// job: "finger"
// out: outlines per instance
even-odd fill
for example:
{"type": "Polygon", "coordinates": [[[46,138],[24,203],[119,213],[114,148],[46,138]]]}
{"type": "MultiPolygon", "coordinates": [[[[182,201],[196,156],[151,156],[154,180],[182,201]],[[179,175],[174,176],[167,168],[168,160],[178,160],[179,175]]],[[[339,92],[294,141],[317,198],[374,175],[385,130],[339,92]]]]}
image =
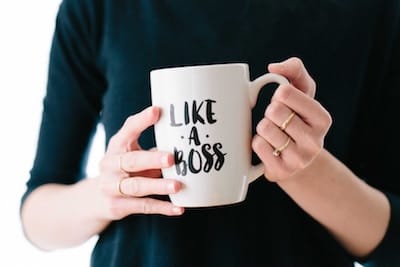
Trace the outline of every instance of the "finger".
{"type": "Polygon", "coordinates": [[[279,128],[274,122],[267,118],[263,118],[258,124],[256,128],[256,130],[257,134],[266,140],[272,147],[277,148],[282,147],[282,145],[286,143],[288,139],[288,135],[279,128]]]}
{"type": "MultiPolygon", "coordinates": [[[[286,155],[291,158],[288,164],[292,167],[299,169],[303,169],[307,165],[311,158],[314,158],[315,154],[318,153],[323,145],[324,132],[317,129],[317,130],[308,125],[295,113],[293,117],[291,117],[292,111],[289,107],[277,101],[273,101],[267,108],[265,113],[265,117],[270,120],[278,128],[269,131],[278,131],[280,130],[290,136],[294,143],[291,145],[291,149],[287,151],[286,155]],[[280,127],[287,118],[292,118],[283,131],[282,131],[280,127]],[[295,154],[291,153],[295,151],[295,154]]],[[[265,133],[263,135],[260,130],[258,133],[269,141],[275,148],[277,142],[270,141],[265,133]]]]}
{"type": "MultiPolygon", "coordinates": [[[[123,177],[131,176],[135,173],[146,172],[168,167],[172,166],[174,161],[173,155],[169,153],[163,152],[153,152],[141,150],[139,151],[133,151],[122,154],[115,155],[113,154],[106,154],[102,159],[99,166],[101,173],[110,174],[118,174],[118,176],[123,177]]],[[[155,177],[159,177],[158,173],[155,177]]]]}
{"type": "Polygon", "coordinates": [[[113,153],[130,151],[133,144],[137,144],[138,139],[143,131],[149,127],[153,125],[158,121],[160,114],[160,109],[156,107],[150,107],[138,113],[127,118],[120,130],[110,139],[109,148],[109,152],[113,153]]]}
{"type": "Polygon", "coordinates": [[[136,172],[153,169],[159,169],[168,167],[172,166],[174,162],[174,158],[172,154],[165,152],[156,152],[140,150],[141,151],[133,151],[122,154],[123,155],[114,156],[114,162],[116,162],[118,167],[119,168],[127,173],[136,172]]]}
{"type": "Polygon", "coordinates": [[[178,207],[169,202],[150,198],[115,198],[110,205],[109,209],[110,217],[115,220],[121,219],[129,215],[134,214],[158,214],[170,216],[177,216],[183,214],[185,208],[181,207],[178,207]]]}
{"type": "MultiPolygon", "coordinates": [[[[293,111],[288,107],[284,104],[278,101],[272,101],[268,106],[265,112],[265,117],[272,121],[277,127],[281,127],[286,120],[290,117],[293,111]]],[[[297,144],[297,140],[301,140],[311,134],[312,128],[308,125],[295,113],[293,117],[292,117],[284,130],[297,144]]]]}
{"type": "Polygon", "coordinates": [[[264,164],[264,173],[268,180],[273,181],[277,181],[284,178],[288,177],[294,171],[294,167],[289,164],[295,161],[294,153],[289,151],[291,149],[290,145],[284,150],[281,153],[278,157],[273,155],[275,148],[259,135],[255,135],[252,142],[252,147],[254,151],[258,156],[264,164]]]}
{"type": "Polygon", "coordinates": [[[268,65],[268,69],[270,72],[279,74],[284,76],[289,79],[289,80],[294,86],[302,91],[312,98],[315,96],[316,86],[315,82],[309,74],[305,67],[303,63],[298,57],[293,57],[279,63],[272,63],[268,65]]]}
{"type": "Polygon", "coordinates": [[[331,122],[331,118],[329,114],[326,109],[322,107],[320,103],[312,98],[308,97],[303,93],[292,86],[293,85],[287,84],[289,85],[282,85],[278,87],[273,96],[273,101],[277,101],[283,103],[296,113],[304,122],[314,128],[321,129],[329,128],[331,122]]]}
{"type": "Polygon", "coordinates": [[[180,182],[174,180],[166,179],[151,179],[144,177],[136,177],[132,178],[126,178],[121,181],[120,182],[117,194],[122,194],[135,197],[141,197],[151,195],[162,195],[173,194],[179,191],[182,187],[180,182]]]}

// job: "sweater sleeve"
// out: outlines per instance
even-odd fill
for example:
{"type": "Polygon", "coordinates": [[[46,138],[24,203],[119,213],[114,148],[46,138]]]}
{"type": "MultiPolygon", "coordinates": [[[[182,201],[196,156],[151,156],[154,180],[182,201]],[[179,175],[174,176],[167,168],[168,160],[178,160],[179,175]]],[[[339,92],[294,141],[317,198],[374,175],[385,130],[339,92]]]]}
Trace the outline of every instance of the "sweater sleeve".
{"type": "Polygon", "coordinates": [[[384,267],[399,266],[400,262],[399,250],[400,240],[400,199],[398,195],[397,196],[389,193],[385,193],[388,198],[391,206],[391,215],[388,228],[384,237],[379,246],[365,259],[359,261],[364,264],[365,267],[384,267]]]}
{"type": "Polygon", "coordinates": [[[22,205],[29,193],[41,185],[48,183],[73,184],[85,176],[86,155],[99,118],[102,102],[102,96],[106,87],[106,83],[96,62],[96,58],[98,51],[98,37],[101,33],[95,27],[96,14],[93,7],[87,8],[88,4],[86,0],[63,0],[60,5],[58,10],[51,48],[46,92],[43,105],[41,122],[35,157],[26,186],[26,190],[21,200],[22,205]]]}
{"type": "Polygon", "coordinates": [[[381,23],[391,23],[381,28],[381,34],[386,36],[386,42],[382,42],[375,50],[377,54],[372,56],[380,59],[375,61],[375,72],[381,71],[382,77],[372,88],[372,92],[369,96],[361,116],[363,125],[354,140],[357,152],[353,154],[353,161],[358,163],[357,173],[374,187],[382,191],[388,198],[391,210],[389,224],[383,239],[373,252],[364,259],[358,261],[366,267],[383,267],[400,266],[400,177],[399,173],[400,153],[399,131],[396,130],[399,120],[400,78],[400,1],[393,1],[394,5],[385,15],[381,23]]]}

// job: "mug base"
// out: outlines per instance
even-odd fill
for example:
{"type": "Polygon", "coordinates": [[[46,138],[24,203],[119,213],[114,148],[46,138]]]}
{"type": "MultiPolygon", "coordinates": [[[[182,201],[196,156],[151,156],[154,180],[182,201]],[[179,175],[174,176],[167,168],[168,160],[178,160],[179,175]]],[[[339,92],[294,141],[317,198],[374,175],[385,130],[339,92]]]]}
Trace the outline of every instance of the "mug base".
{"type": "Polygon", "coordinates": [[[240,199],[235,201],[213,203],[209,202],[199,203],[188,203],[176,201],[172,201],[172,202],[175,206],[187,208],[192,209],[210,208],[223,207],[228,207],[233,205],[238,204],[244,201],[244,199],[240,199]]]}

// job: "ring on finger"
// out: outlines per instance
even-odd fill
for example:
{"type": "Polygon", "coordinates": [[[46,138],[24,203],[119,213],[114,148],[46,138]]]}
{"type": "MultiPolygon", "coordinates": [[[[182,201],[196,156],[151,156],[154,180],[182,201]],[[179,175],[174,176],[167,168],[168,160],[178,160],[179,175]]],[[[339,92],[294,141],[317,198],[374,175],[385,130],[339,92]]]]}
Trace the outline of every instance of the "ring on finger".
{"type": "Polygon", "coordinates": [[[285,143],[285,145],[284,143],[281,147],[275,148],[272,154],[276,157],[280,156],[283,150],[285,150],[288,146],[290,142],[291,138],[289,136],[287,140],[285,143]]]}
{"type": "Polygon", "coordinates": [[[120,171],[125,174],[128,174],[129,172],[123,168],[122,163],[122,155],[119,155],[119,157],[118,166],[120,171]]]}
{"type": "Polygon", "coordinates": [[[283,132],[287,127],[291,120],[292,120],[296,113],[293,110],[290,115],[287,118],[282,124],[280,127],[280,128],[283,132]]]}
{"type": "Polygon", "coordinates": [[[122,181],[126,178],[121,178],[123,179],[119,179],[117,183],[117,189],[120,195],[124,197],[129,197],[129,195],[125,194],[122,190],[122,181]]]}

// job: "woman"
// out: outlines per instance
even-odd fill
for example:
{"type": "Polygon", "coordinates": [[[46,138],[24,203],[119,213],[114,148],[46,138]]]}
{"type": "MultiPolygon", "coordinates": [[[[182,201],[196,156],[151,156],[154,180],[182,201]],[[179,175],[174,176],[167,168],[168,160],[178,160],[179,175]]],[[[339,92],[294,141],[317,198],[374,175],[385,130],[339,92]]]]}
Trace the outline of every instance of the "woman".
{"type": "Polygon", "coordinates": [[[286,1],[158,1],[64,0],[59,8],[50,61],[48,84],[36,157],[22,202],[21,215],[27,239],[40,248],[49,250],[78,245],[94,235],[100,236],[92,255],[92,266],[350,266],[355,260],[370,266],[399,266],[400,258],[397,248],[400,243],[400,208],[396,153],[400,149],[394,129],[400,85],[398,72],[400,59],[400,6],[398,1],[334,2],[286,1]],[[252,144],[255,162],[261,160],[265,166],[265,176],[252,183],[245,201],[239,204],[217,208],[185,209],[171,204],[166,195],[178,192],[183,185],[172,179],[160,179],[159,169],[173,164],[173,155],[155,149],[151,127],[159,118],[160,110],[150,105],[149,71],[160,67],[246,61],[254,78],[267,71],[283,75],[291,81],[290,86],[281,86],[274,90],[265,89],[259,99],[271,99],[267,106],[260,101],[254,111],[254,138],[252,144]],[[89,179],[83,179],[87,149],[98,122],[103,124],[106,132],[107,150],[100,164],[100,175],[89,179]]]}

